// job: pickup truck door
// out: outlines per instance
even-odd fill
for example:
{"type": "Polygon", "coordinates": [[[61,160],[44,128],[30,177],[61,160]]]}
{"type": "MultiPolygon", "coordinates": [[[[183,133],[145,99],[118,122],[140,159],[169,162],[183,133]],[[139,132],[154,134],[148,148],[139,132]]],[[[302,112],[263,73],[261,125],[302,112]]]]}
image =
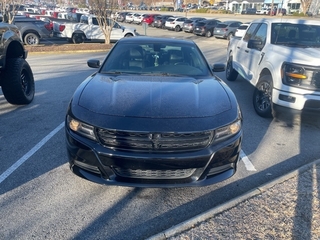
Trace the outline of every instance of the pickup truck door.
{"type": "Polygon", "coordinates": [[[122,38],[124,33],[123,34],[124,30],[122,26],[121,26],[116,22],[115,21],[111,32],[110,40],[118,40],[122,38]]]}
{"type": "Polygon", "coordinates": [[[266,42],[267,28],[267,24],[260,24],[252,24],[248,29],[242,41],[239,41],[237,48],[238,52],[236,56],[236,61],[238,65],[237,70],[243,77],[249,81],[251,81],[258,78],[259,70],[258,72],[259,66],[264,56],[263,48],[266,42]],[[252,46],[253,41],[261,43],[256,45],[252,46]]]}
{"type": "Polygon", "coordinates": [[[86,32],[86,36],[88,39],[95,40],[105,40],[105,36],[96,19],[97,18],[92,18],[92,20],[91,24],[88,24],[89,28],[88,32],[87,30],[86,32]]]}

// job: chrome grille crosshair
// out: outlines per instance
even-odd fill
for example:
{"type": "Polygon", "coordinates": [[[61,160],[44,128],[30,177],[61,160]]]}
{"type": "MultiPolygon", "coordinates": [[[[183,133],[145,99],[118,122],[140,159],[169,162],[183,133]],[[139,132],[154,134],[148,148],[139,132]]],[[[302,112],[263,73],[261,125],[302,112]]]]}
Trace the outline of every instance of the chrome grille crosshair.
{"type": "Polygon", "coordinates": [[[198,132],[186,133],[163,133],[141,132],[132,132],[112,130],[99,128],[97,131],[97,135],[101,144],[107,147],[133,151],[164,152],[177,151],[190,151],[202,149],[208,146],[211,141],[213,135],[211,131],[198,132]]]}

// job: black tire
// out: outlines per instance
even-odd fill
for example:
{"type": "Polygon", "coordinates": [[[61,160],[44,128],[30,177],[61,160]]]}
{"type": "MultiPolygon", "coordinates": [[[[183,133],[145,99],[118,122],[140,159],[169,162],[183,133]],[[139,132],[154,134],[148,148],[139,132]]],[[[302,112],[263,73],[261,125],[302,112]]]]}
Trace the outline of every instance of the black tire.
{"type": "Polygon", "coordinates": [[[230,40],[232,36],[233,38],[234,34],[234,32],[233,34],[232,32],[228,34],[227,39],[228,40],[230,40]]]}
{"type": "Polygon", "coordinates": [[[38,35],[34,33],[29,33],[25,35],[24,39],[24,43],[27,45],[38,45],[40,43],[40,39],[38,35]]]}
{"type": "Polygon", "coordinates": [[[22,105],[31,103],[34,97],[35,91],[35,86],[33,74],[31,69],[29,65],[25,59],[21,58],[13,58],[7,60],[6,64],[6,68],[3,74],[2,90],[5,97],[8,102],[12,104],[22,105]]]}
{"type": "Polygon", "coordinates": [[[269,75],[263,75],[265,76],[261,76],[255,89],[253,95],[253,105],[255,110],[258,115],[264,118],[271,118],[273,117],[272,108],[272,92],[273,86],[272,77],[269,75]]]}
{"type": "Polygon", "coordinates": [[[238,76],[238,72],[233,68],[233,59],[232,55],[230,55],[227,62],[226,71],[226,79],[229,81],[234,81],[236,80],[238,76]]]}
{"type": "Polygon", "coordinates": [[[74,44],[79,44],[84,42],[85,38],[84,34],[80,33],[75,33],[74,35],[73,33],[72,40],[74,44]]]}
{"type": "Polygon", "coordinates": [[[206,32],[205,35],[208,39],[209,38],[213,35],[212,34],[210,30],[206,32]]]}
{"type": "Polygon", "coordinates": [[[181,28],[178,24],[175,28],[176,33],[177,32],[181,31],[181,28]]]}
{"type": "Polygon", "coordinates": [[[134,36],[130,33],[128,33],[124,36],[127,37],[131,37],[134,36]]]}

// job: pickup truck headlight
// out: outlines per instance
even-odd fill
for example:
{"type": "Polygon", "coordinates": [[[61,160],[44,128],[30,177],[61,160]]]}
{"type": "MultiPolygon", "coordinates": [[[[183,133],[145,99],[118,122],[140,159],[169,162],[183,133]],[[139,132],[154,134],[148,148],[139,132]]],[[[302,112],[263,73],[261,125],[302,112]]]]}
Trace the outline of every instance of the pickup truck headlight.
{"type": "Polygon", "coordinates": [[[88,124],[82,122],[75,119],[70,116],[67,116],[67,127],[78,134],[93,140],[97,140],[96,139],[94,131],[94,127],[88,124]]]}
{"type": "Polygon", "coordinates": [[[300,88],[311,90],[319,90],[320,88],[320,68],[306,65],[288,63],[284,63],[282,66],[281,71],[281,75],[283,84],[300,88]]]}

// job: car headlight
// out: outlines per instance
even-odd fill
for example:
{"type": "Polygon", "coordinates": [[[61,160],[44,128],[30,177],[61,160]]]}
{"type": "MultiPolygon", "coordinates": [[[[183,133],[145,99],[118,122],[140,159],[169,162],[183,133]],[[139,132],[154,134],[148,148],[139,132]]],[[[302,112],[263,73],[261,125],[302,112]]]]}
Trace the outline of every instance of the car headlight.
{"type": "Polygon", "coordinates": [[[92,126],[77,120],[73,118],[68,115],[67,118],[67,126],[73,131],[83,136],[93,140],[97,140],[94,131],[94,127],[92,126]]]}
{"type": "Polygon", "coordinates": [[[241,129],[242,124],[242,120],[240,119],[236,120],[238,121],[233,122],[233,123],[217,129],[215,130],[214,139],[216,141],[220,141],[220,140],[228,138],[238,133],[241,129]]]}
{"type": "Polygon", "coordinates": [[[287,85],[306,89],[311,90],[316,90],[320,88],[320,69],[312,66],[297,64],[288,63],[284,62],[282,66],[281,71],[281,75],[283,84],[287,85]]]}

